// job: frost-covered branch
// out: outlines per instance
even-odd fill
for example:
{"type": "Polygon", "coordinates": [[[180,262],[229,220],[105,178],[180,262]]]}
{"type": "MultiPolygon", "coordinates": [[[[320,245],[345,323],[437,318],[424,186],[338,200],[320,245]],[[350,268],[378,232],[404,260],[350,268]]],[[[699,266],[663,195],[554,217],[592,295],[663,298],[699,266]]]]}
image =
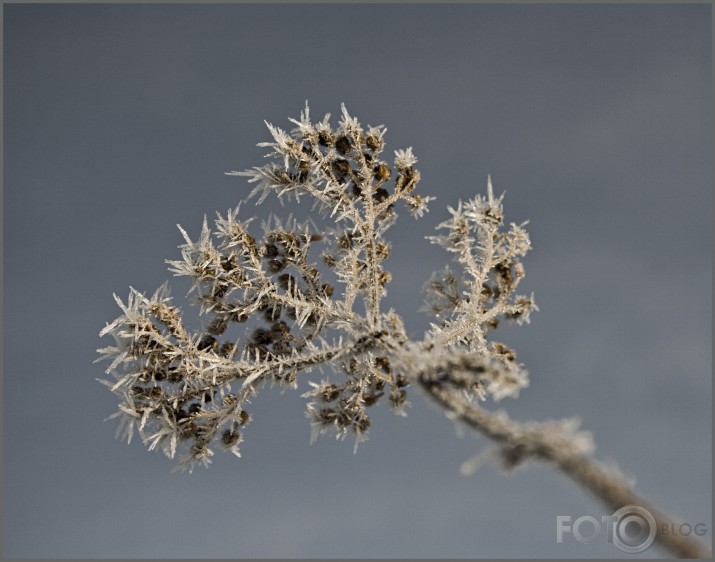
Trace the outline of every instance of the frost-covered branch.
{"type": "Polygon", "coordinates": [[[509,470],[529,460],[535,460],[551,464],[584,489],[590,492],[607,507],[615,511],[625,506],[636,506],[646,509],[654,517],[656,532],[655,539],[660,546],[679,558],[710,558],[711,554],[706,546],[691,536],[671,532],[681,524],[651,505],[633,490],[632,486],[619,472],[596,461],[590,455],[594,448],[590,433],[578,431],[578,420],[571,419],[539,423],[521,423],[510,420],[504,412],[495,413],[488,411],[465,399],[460,393],[428,378],[422,378],[419,383],[432,399],[448,412],[450,417],[470,427],[489,439],[494,443],[504,468],[509,470]]]}
{"type": "MultiPolygon", "coordinates": [[[[419,386],[453,418],[465,423],[493,441],[508,468],[531,458],[552,463],[613,508],[628,502],[643,504],[624,480],[591,459],[592,439],[571,420],[523,424],[480,407],[481,402],[517,396],[528,384],[527,373],[513,349],[491,336],[503,320],[524,324],[537,308],[533,296],[516,292],[526,272],[522,260],[531,246],[525,223],[504,225],[503,196],[496,197],[489,177],[485,194],[449,208],[450,218],[438,226],[439,234],[427,238],[453,255],[456,268],[447,266],[427,280],[425,311],[432,316],[431,328],[421,339],[409,338],[398,313],[384,308],[383,300],[393,275],[384,266],[392,248],[387,234],[402,207],[417,219],[423,215],[431,198],[416,193],[420,175],[412,148],[396,150],[390,163],[384,156],[386,128],[381,125],[364,127],[343,106],[337,126],[331,125],[329,114],[313,123],[307,105],[289,132],[267,123],[272,140],[258,145],[268,149],[268,164],[228,175],[245,176],[254,187],[248,198],[310,199],[318,213],[308,222],[270,216],[258,226],[244,210],[245,201],[214,220],[213,228],[205,217],[197,240],[181,227],[181,258],[168,261],[171,273],[190,278],[201,324],[198,330],[190,330],[166,283],[150,296],[132,288],[126,302],[115,296],[122,314],[99,333],[112,336],[116,344],[98,350],[109,363],[105,384],[118,398],[118,434],[129,442],[137,432],[148,448],[180,459],[179,468],[191,470],[198,464],[209,465],[216,446],[239,457],[252,397],[267,385],[297,388],[300,377],[320,369],[321,381],[307,381],[307,413],[314,437],[323,433],[364,440],[371,426],[370,407],[385,401],[396,413],[404,416],[410,385],[419,386]]],[[[675,554],[701,555],[706,551],[688,538],[658,537],[675,554]]],[[[658,522],[670,521],[658,513],[658,522]]]]}

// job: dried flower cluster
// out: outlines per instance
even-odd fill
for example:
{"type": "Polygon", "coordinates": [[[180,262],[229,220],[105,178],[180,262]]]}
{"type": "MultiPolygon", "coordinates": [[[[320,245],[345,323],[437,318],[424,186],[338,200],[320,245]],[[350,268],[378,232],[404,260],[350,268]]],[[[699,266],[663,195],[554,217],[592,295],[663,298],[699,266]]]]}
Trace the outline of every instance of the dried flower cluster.
{"type": "Polygon", "coordinates": [[[261,202],[271,193],[281,198],[311,197],[330,226],[320,229],[313,224],[271,217],[258,232],[252,230],[253,218],[241,219],[241,205],[216,219],[213,232],[205,221],[197,241],[183,231],[182,259],[168,262],[174,275],[191,277],[204,328],[196,334],[188,331],[165,283],[150,297],[132,289],[126,304],[114,296],[124,313],[100,332],[113,335],[117,345],[99,350],[111,363],[107,371],[115,380],[103,381],[119,398],[119,433],[129,441],[136,428],[149,449],[161,448],[171,458],[181,449],[181,466],[191,469],[197,463],[209,464],[214,444],[237,455],[245,426],[250,420],[250,399],[266,382],[296,387],[298,374],[326,366],[329,377],[310,385],[308,411],[315,433],[335,432],[339,438],[353,433],[360,442],[370,428],[369,408],[383,399],[400,414],[408,402],[406,389],[412,381],[450,386],[471,398],[514,396],[528,381],[512,349],[486,337],[503,318],[525,323],[535,306],[532,297],[515,293],[525,271],[520,260],[531,246],[522,224],[503,228],[502,198],[495,198],[489,181],[486,194],[450,210],[451,218],[438,227],[446,232],[429,239],[454,253],[461,270],[459,275],[448,268],[434,274],[427,284],[427,309],[436,319],[422,341],[409,341],[399,316],[380,305],[392,275],[382,266],[392,247],[384,235],[396,219],[395,206],[402,203],[415,218],[423,214],[430,199],[414,190],[421,177],[411,148],[396,151],[392,164],[383,159],[385,127],[364,127],[343,108],[337,128],[331,127],[329,116],[313,124],[307,105],[290,133],[268,124],[273,140],[259,145],[269,148],[269,164],[232,175],[246,176],[255,187],[249,196],[261,202]]]}
{"type": "MultiPolygon", "coordinates": [[[[452,418],[476,430],[495,444],[487,453],[500,459],[507,470],[531,458],[550,463],[613,509],[629,504],[644,506],[654,515],[658,529],[675,528],[675,522],[642,500],[620,474],[588,457],[594,448],[589,434],[578,430],[578,420],[522,424],[478,406],[480,400],[516,395],[528,383],[526,372],[509,346],[487,337],[504,318],[522,324],[536,308],[533,297],[515,293],[525,271],[521,259],[531,247],[523,224],[504,227],[502,199],[494,196],[490,179],[486,194],[450,209],[451,218],[437,227],[444,233],[427,238],[454,254],[458,272],[446,267],[428,280],[426,310],[435,319],[422,340],[410,340],[396,311],[383,311],[382,300],[392,276],[383,266],[392,248],[384,235],[397,218],[395,207],[399,202],[415,217],[422,216],[430,199],[414,191],[420,177],[411,148],[396,151],[391,165],[383,159],[385,127],[363,127],[344,107],[336,130],[331,127],[328,115],[318,123],[311,122],[307,105],[290,133],[268,124],[273,140],[259,145],[269,148],[270,163],[244,172],[230,172],[257,184],[249,197],[311,198],[329,227],[272,217],[262,224],[261,232],[251,231],[253,218],[241,219],[241,205],[216,219],[213,233],[206,220],[196,242],[179,226],[184,239],[182,259],[168,262],[175,275],[191,277],[203,324],[198,333],[188,330],[164,283],[150,298],[132,288],[126,303],[114,296],[123,313],[99,333],[113,336],[117,344],[99,350],[114,380],[100,380],[119,397],[119,434],[130,441],[136,429],[150,450],[159,448],[172,458],[181,450],[179,469],[209,464],[216,445],[239,456],[239,443],[249,420],[250,398],[266,383],[296,388],[299,374],[319,368],[330,376],[309,385],[307,410],[315,434],[330,432],[363,440],[371,424],[368,409],[383,399],[398,413],[404,413],[408,386],[414,382],[452,418]]],[[[709,550],[693,537],[658,532],[657,541],[678,557],[709,557],[709,550]]],[[[484,457],[464,464],[467,471],[484,457]]]]}

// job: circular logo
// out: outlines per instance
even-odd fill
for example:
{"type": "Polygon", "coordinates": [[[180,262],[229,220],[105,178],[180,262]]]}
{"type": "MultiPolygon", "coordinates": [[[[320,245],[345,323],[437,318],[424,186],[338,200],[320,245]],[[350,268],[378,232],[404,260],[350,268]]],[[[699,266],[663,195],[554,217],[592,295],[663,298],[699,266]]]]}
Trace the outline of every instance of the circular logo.
{"type": "Polygon", "coordinates": [[[647,510],[641,507],[633,505],[626,505],[615,512],[612,516],[616,517],[613,529],[613,544],[624,552],[632,554],[643,552],[653,544],[656,534],[656,522],[652,514],[647,510]]]}

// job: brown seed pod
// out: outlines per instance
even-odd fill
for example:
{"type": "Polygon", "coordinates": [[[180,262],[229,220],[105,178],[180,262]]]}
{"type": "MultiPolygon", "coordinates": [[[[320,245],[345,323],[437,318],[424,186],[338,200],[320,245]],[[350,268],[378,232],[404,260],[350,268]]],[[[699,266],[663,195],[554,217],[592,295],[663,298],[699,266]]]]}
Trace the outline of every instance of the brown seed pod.
{"type": "Polygon", "coordinates": [[[381,149],[383,145],[382,139],[378,135],[371,134],[366,137],[365,142],[366,146],[372,150],[376,151],[381,149]]]}
{"type": "Polygon", "coordinates": [[[239,442],[240,438],[240,432],[228,429],[223,431],[221,439],[222,443],[226,446],[233,446],[239,442]]]}
{"type": "Polygon", "coordinates": [[[351,143],[347,136],[340,136],[335,142],[335,147],[338,153],[344,155],[348,153],[351,147],[351,143]]]}
{"type": "Polygon", "coordinates": [[[349,162],[344,159],[336,159],[333,163],[332,168],[335,175],[340,180],[344,179],[349,172],[351,168],[349,162]]]}
{"type": "Polygon", "coordinates": [[[273,258],[268,263],[268,268],[269,272],[273,274],[282,271],[286,266],[285,260],[273,258]]]}
{"type": "Polygon", "coordinates": [[[374,176],[377,181],[385,181],[390,178],[391,174],[390,168],[384,163],[381,163],[373,168],[373,173],[374,176]]]}
{"type": "Polygon", "coordinates": [[[338,386],[332,383],[327,383],[318,388],[318,396],[321,401],[326,402],[331,402],[337,399],[340,395],[340,390],[338,386]]]}
{"type": "Polygon", "coordinates": [[[218,354],[223,357],[231,357],[235,350],[235,344],[231,342],[224,342],[219,349],[218,354]]]}
{"type": "Polygon", "coordinates": [[[381,187],[376,190],[373,194],[373,199],[376,203],[380,203],[384,201],[389,197],[389,193],[386,189],[381,187]]]}
{"type": "Polygon", "coordinates": [[[325,130],[321,130],[318,134],[318,141],[320,145],[326,147],[332,144],[334,140],[334,136],[330,132],[325,130]]]}
{"type": "Polygon", "coordinates": [[[208,351],[206,350],[215,351],[218,346],[218,342],[215,337],[209,334],[206,334],[202,336],[197,345],[197,349],[201,351],[208,351]]]}
{"type": "Polygon", "coordinates": [[[266,243],[261,249],[261,255],[266,258],[271,258],[275,257],[279,255],[279,249],[275,244],[271,243],[266,243]]]}

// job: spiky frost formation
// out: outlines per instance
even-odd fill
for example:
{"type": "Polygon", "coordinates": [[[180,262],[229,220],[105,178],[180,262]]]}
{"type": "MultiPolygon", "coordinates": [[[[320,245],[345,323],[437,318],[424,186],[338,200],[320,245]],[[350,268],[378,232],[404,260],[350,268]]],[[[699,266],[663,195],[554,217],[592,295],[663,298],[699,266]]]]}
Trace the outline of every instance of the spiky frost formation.
{"type": "Polygon", "coordinates": [[[327,432],[364,439],[371,424],[368,409],[382,399],[401,415],[407,405],[407,386],[416,379],[445,384],[474,398],[514,396],[526,383],[526,374],[507,345],[486,339],[501,318],[527,322],[534,298],[514,294],[525,272],[520,259],[530,247],[523,225],[503,229],[502,198],[494,198],[490,180],[487,194],[450,209],[451,219],[438,227],[448,233],[429,238],[453,253],[462,271],[460,277],[449,268],[434,275],[428,284],[428,309],[436,319],[422,341],[409,341],[398,313],[383,310],[382,301],[392,276],[383,266],[392,248],[385,234],[397,218],[396,206],[403,205],[413,217],[422,217],[431,198],[419,195],[415,188],[421,177],[411,148],[396,151],[391,164],[383,158],[386,129],[382,126],[363,127],[343,106],[337,128],[331,125],[329,115],[313,124],[307,105],[289,133],[268,123],[272,140],[258,145],[269,149],[267,164],[242,172],[231,172],[255,184],[250,196],[261,202],[268,196],[313,200],[326,226],[270,217],[258,230],[240,205],[215,219],[213,230],[206,219],[196,241],[182,228],[181,259],[168,261],[174,275],[190,277],[204,327],[194,334],[184,326],[181,309],[173,304],[166,284],[150,296],[132,289],[126,303],[115,297],[124,314],[103,329],[101,335],[113,335],[116,344],[99,350],[111,362],[107,371],[114,379],[102,381],[119,397],[119,434],[129,441],[136,429],[150,449],[162,449],[170,458],[180,453],[182,469],[209,463],[216,445],[238,456],[245,425],[250,421],[250,399],[264,384],[296,387],[298,375],[320,368],[327,376],[305,393],[314,435],[327,432]]]}

